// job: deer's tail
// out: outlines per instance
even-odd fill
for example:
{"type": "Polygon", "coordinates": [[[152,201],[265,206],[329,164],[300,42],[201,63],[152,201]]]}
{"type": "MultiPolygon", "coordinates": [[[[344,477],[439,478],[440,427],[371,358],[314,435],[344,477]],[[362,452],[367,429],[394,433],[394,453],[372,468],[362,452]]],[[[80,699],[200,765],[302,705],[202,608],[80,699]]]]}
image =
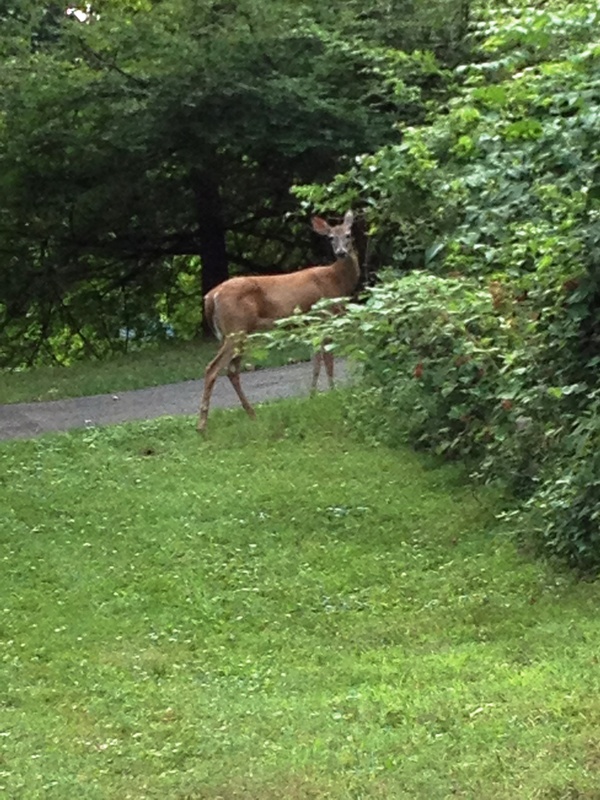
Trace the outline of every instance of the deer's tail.
{"type": "Polygon", "coordinates": [[[211,291],[204,297],[204,308],[205,318],[207,323],[220,341],[223,338],[216,319],[217,313],[217,308],[216,295],[211,291]]]}

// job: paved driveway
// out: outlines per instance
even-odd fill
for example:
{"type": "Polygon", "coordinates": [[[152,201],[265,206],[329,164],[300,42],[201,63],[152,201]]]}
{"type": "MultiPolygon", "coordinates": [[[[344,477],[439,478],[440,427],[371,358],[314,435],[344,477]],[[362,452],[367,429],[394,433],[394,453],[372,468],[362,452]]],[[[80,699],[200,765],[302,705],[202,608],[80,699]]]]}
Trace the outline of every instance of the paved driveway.
{"type": "MultiPolygon", "coordinates": [[[[49,431],[61,431],[88,426],[118,424],[126,421],[152,419],[165,416],[197,414],[203,383],[197,380],[105,395],[41,402],[0,405],[0,439],[31,438],[49,431]]],[[[242,374],[242,384],[251,403],[257,403],[305,394],[309,391],[313,366],[308,362],[279,368],[259,370],[242,374]]],[[[239,405],[238,398],[226,377],[218,378],[213,393],[211,407],[227,407],[239,405]]],[[[346,376],[345,364],[339,359],[336,363],[336,373],[343,382],[346,376]]],[[[321,373],[321,382],[326,381],[325,376],[321,373]]]]}

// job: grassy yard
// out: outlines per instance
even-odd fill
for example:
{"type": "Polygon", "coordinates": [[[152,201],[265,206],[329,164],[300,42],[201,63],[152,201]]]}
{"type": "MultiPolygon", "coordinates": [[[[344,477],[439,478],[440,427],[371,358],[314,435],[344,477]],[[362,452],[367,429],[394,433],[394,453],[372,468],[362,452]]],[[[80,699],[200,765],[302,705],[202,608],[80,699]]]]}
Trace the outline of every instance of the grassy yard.
{"type": "MultiPolygon", "coordinates": [[[[130,390],[180,381],[202,378],[206,365],[217,352],[217,341],[197,341],[187,343],[165,344],[101,361],[87,361],[77,362],[67,368],[58,366],[36,368],[18,372],[0,371],[0,404],[36,401],[44,401],[130,390]]],[[[270,352],[257,366],[276,366],[310,357],[311,353],[300,347],[291,347],[280,352],[270,352]]],[[[252,363],[252,353],[249,351],[247,361],[252,363]]]]}
{"type": "Polygon", "coordinates": [[[238,411],[214,412],[208,441],[196,437],[187,419],[166,420],[0,444],[1,563],[0,602],[0,796],[16,800],[163,800],[436,799],[460,797],[487,800],[600,798],[600,590],[596,584],[580,583],[529,560],[494,528],[497,499],[492,493],[472,490],[456,468],[439,468],[411,453],[365,447],[345,435],[339,395],[331,393],[309,402],[288,402],[261,408],[255,425],[238,411]]]}

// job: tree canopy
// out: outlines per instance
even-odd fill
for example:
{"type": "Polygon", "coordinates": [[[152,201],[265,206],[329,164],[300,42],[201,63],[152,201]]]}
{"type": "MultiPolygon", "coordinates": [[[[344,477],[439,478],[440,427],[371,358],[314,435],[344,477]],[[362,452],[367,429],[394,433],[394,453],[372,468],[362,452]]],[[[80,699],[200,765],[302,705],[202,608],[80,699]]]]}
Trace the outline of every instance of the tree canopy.
{"type": "Polygon", "coordinates": [[[165,0],[161,2],[97,2],[82,23],[57,4],[38,5],[23,0],[3,4],[0,48],[4,61],[0,84],[0,270],[2,292],[0,357],[5,365],[31,364],[45,358],[67,360],[81,353],[98,355],[119,344],[119,330],[134,330],[145,337],[169,331],[188,337],[198,327],[201,295],[233,271],[289,269],[301,265],[306,252],[306,234],[290,214],[298,207],[289,190],[295,183],[329,180],[346,160],[400,139],[402,125],[424,120],[428,100],[442,94],[448,77],[435,56],[398,49],[404,44],[413,48],[422,36],[445,53],[462,34],[464,3],[433,4],[435,26],[414,14],[403,38],[400,22],[410,3],[374,3],[366,13],[355,3],[299,4],[290,0],[224,2],[165,0]],[[441,13],[456,5],[456,20],[441,13]]]}

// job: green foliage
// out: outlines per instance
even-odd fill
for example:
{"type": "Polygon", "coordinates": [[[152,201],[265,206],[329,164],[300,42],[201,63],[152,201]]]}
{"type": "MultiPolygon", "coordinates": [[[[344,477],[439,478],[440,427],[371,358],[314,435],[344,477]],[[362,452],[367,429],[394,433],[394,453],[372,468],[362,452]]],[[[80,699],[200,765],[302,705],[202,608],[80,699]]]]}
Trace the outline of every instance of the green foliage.
{"type": "Polygon", "coordinates": [[[332,392],[308,402],[265,405],[254,423],[242,411],[216,412],[210,438],[199,442],[190,419],[156,421],[0,445],[1,562],[0,657],[2,666],[0,794],[30,800],[137,798],[315,800],[448,798],[595,797],[597,774],[600,677],[593,664],[597,649],[599,584],[580,583],[520,557],[506,537],[492,535],[496,494],[469,486],[459,468],[436,468],[416,453],[363,446],[347,436],[338,395],[332,392]]]}
{"type": "MultiPolygon", "coordinates": [[[[350,415],[362,433],[395,445],[410,440],[416,447],[429,449],[447,458],[463,458],[478,466],[480,476],[490,480],[500,477],[514,490],[525,495],[553,441],[546,436],[542,420],[552,419],[563,397],[542,384],[547,375],[536,363],[535,350],[539,327],[522,304],[506,299],[515,309],[507,316],[493,291],[472,280],[442,277],[416,272],[402,278],[390,277],[368,291],[364,303],[347,305],[344,315],[332,319],[318,307],[309,317],[309,334],[314,345],[327,336],[359,366],[360,378],[350,415]]],[[[303,328],[292,333],[283,325],[268,336],[272,342],[307,336],[303,328]]]]}
{"type": "Polygon", "coordinates": [[[135,332],[136,340],[160,340],[170,332],[183,338],[197,332],[202,293],[227,276],[228,259],[233,271],[284,271],[306,264],[308,249],[306,223],[289,218],[296,206],[288,191],[292,183],[330,180],[339,162],[399,138],[393,123],[422,121],[428,98],[444,91],[444,77],[433,55],[408,55],[391,47],[383,24],[360,24],[346,4],[278,2],[194,3],[166,0],[160,3],[106,2],[98,6],[98,14],[82,25],[55,7],[50,19],[31,3],[14,1],[0,29],[0,51],[7,54],[0,79],[0,365],[17,366],[55,360],[64,363],[123,349],[122,329],[135,332]],[[37,29],[45,31],[43,47],[34,37],[37,29]]]}
{"type": "Polygon", "coordinates": [[[597,567],[600,541],[600,407],[597,388],[588,396],[580,414],[572,420],[568,428],[569,432],[561,459],[526,505],[528,512],[527,523],[532,526],[539,539],[553,552],[583,568],[597,567]]]}
{"type": "Polygon", "coordinates": [[[322,14],[331,13],[339,20],[342,14],[347,15],[347,28],[352,34],[371,41],[377,41],[389,47],[407,52],[426,50],[436,54],[444,63],[457,64],[467,49],[466,34],[475,2],[471,0],[435,0],[425,3],[416,3],[412,0],[371,0],[367,5],[361,0],[336,0],[323,5],[322,14]]]}
{"type": "MultiPolygon", "coordinates": [[[[477,23],[478,57],[455,71],[461,86],[441,113],[434,110],[426,124],[404,129],[402,141],[356,160],[351,169],[326,186],[298,186],[299,197],[320,207],[331,204],[362,206],[373,237],[375,258],[399,269],[426,267],[432,275],[417,274],[385,284],[371,294],[364,310],[353,310],[351,319],[365,355],[365,380],[380,393],[387,422],[379,432],[391,430],[448,456],[468,458],[476,473],[488,479],[502,479],[524,499],[517,525],[535,531],[548,548],[584,568],[600,564],[600,546],[597,510],[597,461],[594,450],[600,356],[600,144],[599,51],[600,13],[594,1],[552,2],[539,7],[490,5],[477,23]],[[423,373],[415,382],[412,369],[423,373]]],[[[369,427],[374,427],[372,407],[365,405],[369,427]]]]}

